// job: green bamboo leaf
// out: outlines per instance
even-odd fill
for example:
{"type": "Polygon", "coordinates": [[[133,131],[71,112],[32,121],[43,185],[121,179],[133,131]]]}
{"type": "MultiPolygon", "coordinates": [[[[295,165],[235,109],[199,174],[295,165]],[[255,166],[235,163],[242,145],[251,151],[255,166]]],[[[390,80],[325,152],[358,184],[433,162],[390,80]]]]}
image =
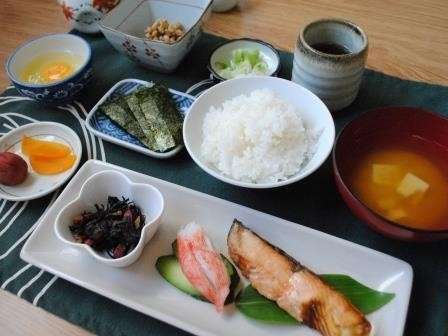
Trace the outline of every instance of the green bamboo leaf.
{"type": "Polygon", "coordinates": [[[365,286],[347,275],[331,274],[321,275],[324,280],[334,288],[343,294],[362,312],[365,314],[369,314],[379,309],[391,301],[395,297],[395,293],[390,293],[377,291],[365,286]]]}
{"type": "Polygon", "coordinates": [[[271,324],[298,324],[299,322],[285,311],[278,306],[275,302],[264,297],[250,285],[249,285],[241,291],[236,299],[235,304],[239,311],[250,318],[271,324]]]}
{"type": "MultiPolygon", "coordinates": [[[[374,290],[360,283],[349,276],[345,275],[332,274],[320,275],[325,281],[349,299],[359,310],[365,314],[371,313],[379,309],[391,301],[395,296],[395,294],[382,292],[374,290]]],[[[250,318],[269,324],[297,324],[298,322],[294,318],[281,308],[273,301],[266,298],[259,294],[250,284],[239,293],[235,302],[236,306],[241,313],[250,318]]]]}

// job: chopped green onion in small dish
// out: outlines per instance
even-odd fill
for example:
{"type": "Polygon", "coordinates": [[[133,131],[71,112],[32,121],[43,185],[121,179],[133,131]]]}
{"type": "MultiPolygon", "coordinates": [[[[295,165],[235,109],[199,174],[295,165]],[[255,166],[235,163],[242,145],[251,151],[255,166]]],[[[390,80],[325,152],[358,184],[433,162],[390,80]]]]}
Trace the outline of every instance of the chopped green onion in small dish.
{"type": "Polygon", "coordinates": [[[250,75],[267,75],[269,71],[268,65],[263,59],[262,55],[258,49],[237,49],[233,51],[231,60],[222,61],[218,61],[214,64],[217,71],[220,76],[226,79],[230,79],[250,75]]]}
{"type": "Polygon", "coordinates": [[[235,78],[251,76],[276,76],[280,67],[280,61],[278,52],[270,45],[262,41],[246,38],[229,41],[220,46],[211,54],[208,67],[214,78],[221,81],[235,78]]]}

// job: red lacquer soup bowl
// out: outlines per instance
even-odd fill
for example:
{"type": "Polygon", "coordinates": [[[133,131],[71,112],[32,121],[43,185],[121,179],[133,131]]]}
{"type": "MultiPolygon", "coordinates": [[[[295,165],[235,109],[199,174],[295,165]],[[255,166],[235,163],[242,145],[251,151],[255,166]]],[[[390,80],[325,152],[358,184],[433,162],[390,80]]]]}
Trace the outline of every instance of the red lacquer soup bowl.
{"type": "Polygon", "coordinates": [[[338,136],[333,151],[333,166],[336,184],[339,191],[345,202],[354,214],[369,225],[374,230],[386,236],[400,240],[426,242],[448,238],[448,230],[434,231],[410,228],[388,220],[370,209],[353,193],[350,183],[352,173],[360,159],[370,152],[388,144],[407,146],[411,146],[428,157],[436,158],[438,166],[444,170],[448,169],[448,118],[418,108],[402,107],[387,107],[372,110],[363,114],[345,126],[338,136]]]}

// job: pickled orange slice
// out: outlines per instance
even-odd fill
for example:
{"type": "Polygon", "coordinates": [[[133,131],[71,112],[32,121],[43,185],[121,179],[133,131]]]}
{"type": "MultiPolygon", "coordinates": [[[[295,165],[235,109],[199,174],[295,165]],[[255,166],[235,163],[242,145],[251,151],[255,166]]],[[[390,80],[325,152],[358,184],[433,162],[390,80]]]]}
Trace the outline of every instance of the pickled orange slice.
{"type": "Polygon", "coordinates": [[[71,168],[76,160],[76,156],[71,153],[61,158],[55,158],[51,159],[33,155],[30,156],[30,163],[34,171],[42,175],[52,175],[60,173],[65,171],[71,168]]]}
{"type": "Polygon", "coordinates": [[[24,136],[21,145],[21,149],[24,154],[28,156],[32,156],[52,159],[55,158],[62,158],[71,154],[71,150],[68,146],[58,142],[37,139],[30,137],[24,136]]]}

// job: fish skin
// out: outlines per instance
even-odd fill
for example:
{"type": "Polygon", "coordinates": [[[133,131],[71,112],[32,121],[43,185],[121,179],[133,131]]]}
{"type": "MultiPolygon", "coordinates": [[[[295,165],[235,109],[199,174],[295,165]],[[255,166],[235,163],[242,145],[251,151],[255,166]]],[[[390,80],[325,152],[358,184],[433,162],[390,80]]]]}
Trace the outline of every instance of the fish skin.
{"type": "Polygon", "coordinates": [[[210,241],[200,226],[193,222],[191,222],[178,232],[177,239],[178,259],[183,273],[195,288],[208,300],[214,304],[218,312],[222,311],[227,297],[230,290],[230,279],[223,261],[219,253],[215,251],[210,241]]]}
{"type": "Polygon", "coordinates": [[[352,305],[350,301],[326,283],[318,276],[283,251],[268,242],[247,228],[235,218],[227,238],[227,242],[230,256],[236,265],[259,293],[272,300],[276,301],[278,305],[299,321],[318,331],[325,336],[365,336],[370,335],[371,329],[370,323],[358,309],[352,305]]]}

